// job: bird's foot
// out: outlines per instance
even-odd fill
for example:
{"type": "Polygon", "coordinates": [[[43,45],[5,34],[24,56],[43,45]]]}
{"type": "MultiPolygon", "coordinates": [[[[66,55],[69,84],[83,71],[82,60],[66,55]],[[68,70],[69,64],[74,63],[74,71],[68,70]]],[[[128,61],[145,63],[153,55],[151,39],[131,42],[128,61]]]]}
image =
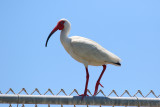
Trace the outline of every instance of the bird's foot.
{"type": "Polygon", "coordinates": [[[96,96],[97,95],[98,87],[99,85],[104,88],[102,84],[98,81],[97,82],[95,88],[95,90],[93,96],[96,96]]]}
{"type": "Polygon", "coordinates": [[[99,84],[103,89],[104,87],[100,82],[99,84]]]}
{"type": "Polygon", "coordinates": [[[95,89],[93,96],[96,96],[97,94],[98,89],[95,89]]]}
{"type": "Polygon", "coordinates": [[[82,95],[78,95],[81,96],[90,96],[86,94],[80,94],[82,95]]]}
{"type": "Polygon", "coordinates": [[[82,101],[85,96],[90,96],[86,94],[82,94],[78,96],[82,96],[82,100],[81,98],[82,101]]]}

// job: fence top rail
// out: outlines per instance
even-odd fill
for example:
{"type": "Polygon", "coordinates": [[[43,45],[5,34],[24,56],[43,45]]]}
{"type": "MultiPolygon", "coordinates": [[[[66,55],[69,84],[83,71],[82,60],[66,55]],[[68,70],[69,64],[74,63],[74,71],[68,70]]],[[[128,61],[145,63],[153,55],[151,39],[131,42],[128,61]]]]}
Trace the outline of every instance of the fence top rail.
{"type": "Polygon", "coordinates": [[[92,96],[92,94],[89,89],[87,91],[90,96],[84,97],[83,101],[81,98],[82,98],[76,89],[75,89],[70,93],[69,94],[64,91],[64,89],[62,89],[56,94],[50,89],[46,90],[44,93],[40,92],[36,87],[31,93],[24,88],[23,88],[18,92],[17,93],[11,88],[6,92],[5,93],[0,90],[0,103],[15,104],[23,104],[21,105],[28,104],[35,104],[35,106],[36,107],[37,104],[46,104],[50,105],[51,104],[70,105],[94,105],[117,106],[136,106],[140,107],[141,106],[160,107],[160,95],[156,95],[154,91],[152,90],[151,90],[146,94],[142,93],[142,91],[141,90],[137,90],[137,92],[133,94],[132,94],[127,90],[125,90],[120,96],[115,90],[111,90],[108,94],[106,94],[101,90],[98,91],[97,96],[92,96]],[[59,96],[62,95],[64,96],[59,96]],[[151,97],[153,98],[148,98],[151,97]]]}
{"type": "Polygon", "coordinates": [[[127,97],[106,97],[94,96],[90,96],[84,97],[83,101],[81,96],[62,96],[44,95],[12,95],[0,94],[0,103],[17,104],[52,104],[75,105],[96,105],[117,106],[155,106],[160,107],[160,98],[145,98],[127,97]]]}
{"type": "MultiPolygon", "coordinates": [[[[9,93],[14,94],[21,94],[23,93],[27,95],[34,95],[35,93],[39,95],[46,95],[48,94],[53,95],[58,95],[62,94],[66,96],[72,96],[73,94],[80,95],[76,89],[74,89],[71,93],[67,94],[64,90],[65,89],[62,89],[56,94],[50,89],[46,90],[47,91],[42,94],[36,87],[30,94],[29,94],[25,88],[22,88],[18,93],[14,93],[16,92],[11,88],[9,90],[4,93],[2,93],[1,89],[0,91],[0,95],[3,94],[11,94],[9,93]]],[[[135,97],[139,96],[145,98],[149,97],[151,95],[155,98],[160,98],[160,94],[158,95],[157,96],[153,90],[150,90],[147,94],[143,94],[141,90],[137,90],[137,92],[133,94],[132,94],[127,90],[126,90],[121,94],[119,96],[115,90],[111,90],[111,92],[110,92],[107,94],[106,94],[101,90],[99,90],[97,94],[98,95],[104,96],[105,97],[114,96],[119,97],[123,97],[127,95],[129,97],[135,97]]],[[[92,94],[90,90],[87,90],[89,95],[92,96],[92,94]]]]}

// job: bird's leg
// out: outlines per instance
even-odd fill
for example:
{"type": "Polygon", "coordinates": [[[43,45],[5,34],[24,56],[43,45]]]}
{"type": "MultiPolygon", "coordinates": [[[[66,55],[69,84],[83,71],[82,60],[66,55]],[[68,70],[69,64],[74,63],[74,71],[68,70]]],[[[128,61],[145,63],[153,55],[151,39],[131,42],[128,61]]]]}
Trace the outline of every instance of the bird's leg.
{"type": "Polygon", "coordinates": [[[106,65],[103,65],[103,69],[100,75],[98,80],[97,81],[95,88],[94,95],[92,96],[95,96],[96,95],[98,90],[98,86],[101,85],[103,87],[100,83],[100,81],[102,77],[102,76],[104,73],[106,69],[106,65]]]}
{"type": "Polygon", "coordinates": [[[82,96],[82,101],[84,97],[84,96],[88,96],[87,93],[88,84],[89,80],[89,76],[88,67],[84,67],[86,68],[86,83],[84,92],[85,93],[79,96],[82,96]]]}

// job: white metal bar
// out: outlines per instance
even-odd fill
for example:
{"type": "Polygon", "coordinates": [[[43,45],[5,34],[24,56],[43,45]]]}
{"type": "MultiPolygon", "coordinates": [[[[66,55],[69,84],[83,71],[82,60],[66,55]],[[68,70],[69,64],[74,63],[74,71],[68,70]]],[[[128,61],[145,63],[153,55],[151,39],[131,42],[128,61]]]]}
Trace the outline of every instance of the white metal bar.
{"type": "Polygon", "coordinates": [[[151,106],[160,107],[160,98],[145,98],[127,97],[106,97],[92,96],[84,97],[83,101],[81,98],[83,97],[79,96],[62,96],[44,95],[12,95],[0,94],[0,103],[17,104],[51,104],[68,105],[96,105],[117,106],[151,106]]]}

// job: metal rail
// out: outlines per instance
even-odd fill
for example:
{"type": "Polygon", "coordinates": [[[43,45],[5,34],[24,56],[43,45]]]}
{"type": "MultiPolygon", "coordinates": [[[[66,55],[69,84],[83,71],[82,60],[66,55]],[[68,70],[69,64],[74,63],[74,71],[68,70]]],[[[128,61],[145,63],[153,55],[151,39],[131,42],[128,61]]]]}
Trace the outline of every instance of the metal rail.
{"type": "Polygon", "coordinates": [[[160,107],[160,98],[145,98],[127,97],[106,97],[92,96],[84,97],[84,98],[82,101],[81,98],[83,97],[79,96],[62,96],[44,95],[12,95],[0,94],[0,103],[15,104],[57,104],[62,105],[60,104],[67,105],[97,105],[114,106],[148,106],[160,107]]]}

